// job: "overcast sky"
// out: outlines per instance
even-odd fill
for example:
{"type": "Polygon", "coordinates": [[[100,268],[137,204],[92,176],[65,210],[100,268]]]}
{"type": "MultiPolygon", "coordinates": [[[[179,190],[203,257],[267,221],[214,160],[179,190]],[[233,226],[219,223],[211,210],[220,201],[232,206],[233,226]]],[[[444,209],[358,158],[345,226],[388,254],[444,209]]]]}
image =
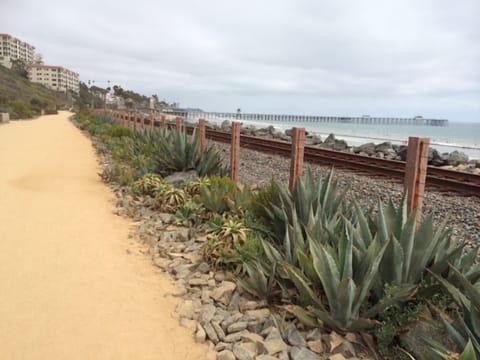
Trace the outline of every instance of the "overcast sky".
{"type": "Polygon", "coordinates": [[[157,94],[161,99],[211,111],[231,111],[297,114],[330,115],[414,116],[418,115],[461,121],[480,121],[480,0],[474,0],[241,0],[110,1],[98,0],[0,0],[0,33],[8,33],[34,45],[47,64],[63,66],[80,73],[81,81],[95,80],[96,85],[106,87],[108,81],[147,95],[157,94]]]}

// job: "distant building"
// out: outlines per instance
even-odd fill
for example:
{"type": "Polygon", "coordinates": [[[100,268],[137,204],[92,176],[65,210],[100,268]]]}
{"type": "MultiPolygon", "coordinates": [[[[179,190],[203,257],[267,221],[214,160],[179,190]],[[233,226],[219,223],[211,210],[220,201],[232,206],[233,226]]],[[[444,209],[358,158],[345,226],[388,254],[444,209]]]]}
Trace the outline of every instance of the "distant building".
{"type": "Polygon", "coordinates": [[[0,64],[8,68],[12,68],[12,61],[17,60],[21,60],[26,64],[30,64],[34,62],[34,53],[35,47],[23,41],[8,34],[0,34],[0,64]]]}
{"type": "Polygon", "coordinates": [[[70,90],[76,93],[79,93],[79,74],[60,66],[53,66],[37,64],[32,64],[27,67],[29,80],[35,83],[39,83],[49,88],[57,91],[66,92],[66,90],[70,90]]]}

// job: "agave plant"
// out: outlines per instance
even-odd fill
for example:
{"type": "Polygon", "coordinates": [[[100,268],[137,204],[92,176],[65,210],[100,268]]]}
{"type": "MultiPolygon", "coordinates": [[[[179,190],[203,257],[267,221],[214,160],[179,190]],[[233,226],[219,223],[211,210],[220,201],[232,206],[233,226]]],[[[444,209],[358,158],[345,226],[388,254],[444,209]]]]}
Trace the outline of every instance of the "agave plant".
{"type": "Polygon", "coordinates": [[[202,186],[207,187],[211,186],[211,182],[209,177],[203,177],[199,179],[200,180],[190,182],[184,185],[184,191],[192,197],[199,196],[200,194],[200,190],[202,186]]]}
{"type": "Polygon", "coordinates": [[[174,216],[175,224],[190,227],[196,225],[201,219],[200,213],[202,212],[202,206],[198,203],[191,200],[187,200],[186,203],[177,210],[174,216]]]}
{"type": "MultiPolygon", "coordinates": [[[[291,194],[285,185],[276,184],[272,181],[270,188],[271,203],[264,204],[262,211],[257,211],[261,219],[271,230],[277,245],[283,244],[289,228],[294,228],[305,234],[317,227],[329,227],[331,228],[337,224],[340,216],[347,214],[348,210],[345,205],[345,192],[339,194],[336,181],[333,180],[333,170],[331,170],[326,179],[320,179],[317,183],[313,178],[312,172],[308,171],[304,178],[296,182],[295,188],[291,194]]],[[[265,199],[260,198],[266,194],[261,194],[255,199],[265,202],[265,199]]]]}
{"type": "Polygon", "coordinates": [[[251,191],[247,188],[239,189],[235,183],[231,179],[226,177],[212,176],[210,179],[210,184],[203,184],[200,188],[200,193],[199,200],[207,210],[215,214],[223,214],[229,212],[235,214],[241,214],[248,208],[251,198],[251,191]]]}
{"type": "Polygon", "coordinates": [[[158,193],[155,199],[156,200],[157,208],[161,211],[169,213],[175,214],[179,208],[180,208],[185,204],[188,199],[187,195],[182,189],[178,189],[173,187],[170,187],[158,193]]]}
{"type": "Polygon", "coordinates": [[[432,276],[443,286],[462,310],[458,317],[459,321],[457,324],[451,323],[443,317],[441,317],[449,333],[455,340],[458,346],[466,351],[471,347],[476,356],[480,358],[480,282],[474,285],[457,269],[452,267],[453,276],[457,279],[460,286],[457,286],[451,282],[431,272],[432,276]]]}
{"type": "Polygon", "coordinates": [[[235,217],[227,219],[219,217],[216,217],[212,222],[207,242],[204,248],[204,256],[205,260],[215,266],[226,265],[236,262],[236,252],[246,243],[249,230],[240,219],[235,217]]]}
{"type": "Polygon", "coordinates": [[[371,304],[370,292],[378,276],[378,270],[389,242],[382,243],[379,239],[374,239],[365,251],[356,251],[349,227],[345,225],[343,233],[337,242],[338,246],[334,247],[328,244],[322,244],[311,239],[308,241],[311,257],[300,257],[301,269],[286,262],[282,262],[282,266],[297,289],[299,294],[297,301],[301,306],[307,307],[307,311],[298,307],[294,307],[292,312],[298,315],[299,319],[311,324],[313,319],[317,320],[319,324],[340,332],[359,331],[371,328],[377,324],[375,317],[383,310],[401,300],[405,300],[412,294],[413,288],[408,286],[399,288],[395,292],[375,303],[371,304]]]}
{"type": "Polygon", "coordinates": [[[375,218],[365,214],[355,202],[355,216],[356,226],[352,233],[355,247],[361,251],[365,251],[376,238],[383,244],[389,242],[384,258],[379,267],[379,277],[373,289],[375,295],[379,300],[383,295],[385,284],[396,285],[409,284],[414,285],[427,284],[424,280],[428,277],[427,268],[437,274],[449,275],[449,263],[457,264],[468,273],[472,279],[478,279],[480,275],[480,270],[474,263],[475,254],[462,259],[463,243],[455,244],[452,240],[450,232],[446,226],[449,219],[446,219],[440,224],[434,226],[432,214],[427,215],[417,228],[415,210],[411,215],[407,215],[407,206],[405,196],[399,207],[395,207],[391,201],[384,207],[379,201],[378,212],[375,218]]]}
{"type": "Polygon", "coordinates": [[[132,186],[132,192],[136,195],[148,195],[152,197],[156,195],[157,190],[164,182],[161,176],[157,174],[151,173],[147,173],[140,179],[134,182],[132,186]]]}

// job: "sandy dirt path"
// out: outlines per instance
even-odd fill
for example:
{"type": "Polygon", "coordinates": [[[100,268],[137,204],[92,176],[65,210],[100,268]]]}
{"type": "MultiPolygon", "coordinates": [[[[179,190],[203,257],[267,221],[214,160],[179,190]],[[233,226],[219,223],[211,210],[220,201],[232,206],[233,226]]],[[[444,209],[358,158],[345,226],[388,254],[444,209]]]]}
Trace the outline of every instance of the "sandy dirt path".
{"type": "Polygon", "coordinates": [[[205,359],[207,347],[196,343],[186,329],[180,327],[174,315],[175,300],[166,294],[172,289],[169,281],[155,269],[136,241],[128,238],[131,222],[113,214],[113,194],[100,180],[97,174],[99,170],[91,142],[68,121],[69,113],[63,112],[58,115],[45,116],[33,121],[13,122],[0,126],[0,359],[16,360],[97,359],[175,359],[188,360],[205,359]]]}

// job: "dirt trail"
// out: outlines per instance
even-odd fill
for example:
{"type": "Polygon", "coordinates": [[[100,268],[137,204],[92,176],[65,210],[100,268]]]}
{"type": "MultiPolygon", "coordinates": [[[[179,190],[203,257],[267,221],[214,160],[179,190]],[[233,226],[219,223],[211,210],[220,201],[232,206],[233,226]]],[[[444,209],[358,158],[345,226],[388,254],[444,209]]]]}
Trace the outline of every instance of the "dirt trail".
{"type": "Polygon", "coordinates": [[[45,116],[33,121],[13,122],[0,126],[0,359],[18,360],[47,359],[83,359],[173,359],[190,360],[205,359],[207,347],[196,343],[186,329],[180,327],[174,315],[174,299],[165,295],[172,289],[169,281],[152,266],[150,261],[136,241],[128,238],[130,222],[113,214],[113,195],[97,176],[99,169],[90,141],[68,121],[69,113],[63,112],[58,115],[45,116]]]}

